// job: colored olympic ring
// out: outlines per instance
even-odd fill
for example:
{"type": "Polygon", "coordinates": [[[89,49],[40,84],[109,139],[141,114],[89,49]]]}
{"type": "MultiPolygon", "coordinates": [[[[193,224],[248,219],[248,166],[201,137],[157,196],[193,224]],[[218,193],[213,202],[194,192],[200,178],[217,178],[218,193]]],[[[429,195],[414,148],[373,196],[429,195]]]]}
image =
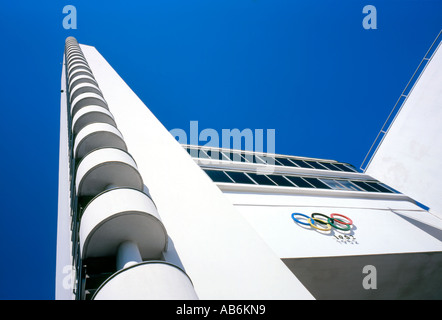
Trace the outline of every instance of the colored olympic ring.
{"type": "Polygon", "coordinates": [[[341,219],[334,219],[336,220],[341,224],[348,225],[352,225],[353,223],[351,219],[343,215],[335,213],[333,213],[329,216],[332,218],[334,218],[336,216],[346,219],[349,222],[346,222],[341,219]]]}
{"type": "Polygon", "coordinates": [[[316,229],[322,231],[327,231],[331,230],[332,227],[328,222],[328,217],[322,214],[318,213],[314,213],[311,215],[310,224],[311,226],[316,229]],[[318,216],[325,217],[327,220],[324,220],[326,221],[317,218],[314,216],[318,216]],[[322,225],[320,226],[325,226],[325,228],[321,227],[320,228],[317,224],[322,225]]]}
{"type": "Polygon", "coordinates": [[[300,213],[292,213],[291,218],[296,222],[300,224],[310,226],[318,230],[323,231],[329,231],[332,227],[339,230],[346,231],[350,230],[353,223],[351,219],[343,215],[335,213],[332,213],[330,217],[324,214],[318,213],[312,213],[310,217],[304,214],[300,213]],[[304,217],[304,218],[308,219],[308,223],[299,220],[294,217],[295,215],[304,217]],[[339,217],[341,218],[334,218],[339,217]],[[346,221],[342,220],[345,219],[346,221]]]}
{"type": "Polygon", "coordinates": [[[300,213],[292,213],[292,219],[296,222],[300,223],[300,224],[309,226],[311,224],[304,222],[303,222],[299,220],[294,217],[296,215],[302,216],[306,218],[310,221],[311,218],[308,216],[304,214],[300,213]]]}

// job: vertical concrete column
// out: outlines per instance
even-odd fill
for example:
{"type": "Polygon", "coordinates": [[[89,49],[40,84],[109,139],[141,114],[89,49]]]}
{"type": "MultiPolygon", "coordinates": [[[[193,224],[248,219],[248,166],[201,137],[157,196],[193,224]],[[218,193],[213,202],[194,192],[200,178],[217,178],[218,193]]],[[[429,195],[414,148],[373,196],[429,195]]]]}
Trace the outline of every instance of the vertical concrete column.
{"type": "Polygon", "coordinates": [[[136,264],[142,262],[142,259],[139,250],[138,246],[135,242],[129,241],[125,241],[119,245],[117,253],[117,269],[120,270],[136,264]]]}

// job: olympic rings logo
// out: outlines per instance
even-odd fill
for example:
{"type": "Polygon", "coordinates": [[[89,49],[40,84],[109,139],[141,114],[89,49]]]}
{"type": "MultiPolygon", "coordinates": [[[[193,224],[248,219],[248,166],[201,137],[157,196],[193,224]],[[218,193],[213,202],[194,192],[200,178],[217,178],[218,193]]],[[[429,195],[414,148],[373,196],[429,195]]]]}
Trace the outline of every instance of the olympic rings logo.
{"type": "Polygon", "coordinates": [[[353,225],[353,221],[349,218],[341,214],[335,213],[331,213],[330,217],[324,214],[320,213],[312,213],[310,217],[304,214],[300,213],[292,213],[291,218],[296,222],[302,225],[310,226],[318,230],[323,231],[329,231],[333,228],[344,231],[349,231],[353,225]],[[306,221],[303,221],[298,218],[295,218],[295,216],[302,217],[306,219],[306,221]]]}

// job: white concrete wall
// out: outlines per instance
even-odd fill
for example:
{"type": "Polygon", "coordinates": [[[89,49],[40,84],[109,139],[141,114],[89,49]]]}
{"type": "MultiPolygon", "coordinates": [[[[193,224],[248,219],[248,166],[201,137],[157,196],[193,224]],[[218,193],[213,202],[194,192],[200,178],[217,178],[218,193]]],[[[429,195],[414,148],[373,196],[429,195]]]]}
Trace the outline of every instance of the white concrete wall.
{"type": "MultiPolygon", "coordinates": [[[[106,99],[119,129],[123,135],[129,151],[134,158],[170,237],[169,248],[165,255],[166,259],[183,267],[191,279],[199,299],[312,299],[311,295],[258,234],[238,212],[223,194],[198,166],[158,120],[124,82],[99,53],[93,47],[82,45],[82,49],[106,99]]],[[[170,112],[181,106],[170,106],[170,112]]]]}
{"type": "Polygon", "coordinates": [[[74,298],[73,291],[72,292],[74,280],[71,276],[72,274],[72,258],[71,254],[72,250],[71,242],[70,221],[70,198],[69,161],[67,109],[66,90],[65,70],[63,62],[61,81],[61,90],[64,90],[61,94],[60,109],[60,130],[59,153],[59,171],[58,210],[57,233],[56,271],[56,278],[55,299],[60,300],[70,300],[74,298]]]}
{"type": "Polygon", "coordinates": [[[409,201],[397,200],[342,198],[294,195],[279,195],[226,192],[226,195],[240,212],[279,257],[284,258],[326,257],[337,256],[387,254],[396,253],[442,251],[442,220],[426,211],[409,201]],[[332,213],[340,213],[352,219],[354,224],[351,233],[355,238],[356,242],[341,243],[333,236],[347,233],[336,230],[325,233],[317,231],[310,227],[303,227],[294,222],[291,217],[292,212],[299,212],[310,216],[314,211],[328,215],[332,213]],[[435,234],[428,233],[422,226],[436,230],[435,234]]]}
{"type": "Polygon", "coordinates": [[[442,214],[442,172],[441,168],[442,150],[442,132],[441,128],[442,120],[442,49],[439,47],[414,87],[374,156],[366,171],[370,175],[420,202],[429,207],[431,212],[442,214]]]}

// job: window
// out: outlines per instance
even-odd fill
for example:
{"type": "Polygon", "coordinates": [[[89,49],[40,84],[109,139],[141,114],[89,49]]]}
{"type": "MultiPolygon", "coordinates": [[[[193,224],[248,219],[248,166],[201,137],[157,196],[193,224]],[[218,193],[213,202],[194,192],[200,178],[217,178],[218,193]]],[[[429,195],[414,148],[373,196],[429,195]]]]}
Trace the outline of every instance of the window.
{"type": "Polygon", "coordinates": [[[353,181],[341,179],[304,177],[296,176],[273,174],[258,174],[254,172],[227,171],[212,169],[204,169],[207,175],[216,183],[238,183],[240,184],[276,186],[307,188],[328,189],[338,190],[359,191],[390,193],[398,193],[398,192],[379,182],[375,181],[353,181]]]}
{"type": "Polygon", "coordinates": [[[320,164],[320,163],[312,161],[304,161],[307,163],[311,166],[316,169],[326,170],[328,169],[320,164]]]}
{"type": "Polygon", "coordinates": [[[294,176],[284,176],[292,182],[297,186],[303,188],[313,188],[313,186],[305,180],[303,178],[294,176]]]}
{"type": "Polygon", "coordinates": [[[272,180],[279,186],[286,186],[293,187],[294,185],[288,180],[283,176],[277,175],[268,175],[268,177],[272,180]]]}
{"type": "Polygon", "coordinates": [[[364,182],[368,185],[380,191],[380,192],[389,193],[393,193],[392,191],[383,186],[379,183],[373,182],[364,182]]]}
{"type": "Polygon", "coordinates": [[[215,170],[205,170],[206,174],[215,182],[221,182],[228,183],[232,183],[232,181],[223,171],[215,170]]]}
{"type": "Polygon", "coordinates": [[[337,163],[332,164],[337,167],[343,171],[348,172],[358,172],[352,168],[349,167],[343,164],[337,163]]]}
{"type": "Polygon", "coordinates": [[[263,156],[259,157],[261,156],[258,156],[254,155],[253,162],[255,163],[264,164],[266,163],[265,158],[262,159],[263,156]]]}
{"type": "Polygon", "coordinates": [[[321,178],[320,180],[328,185],[333,189],[340,190],[346,190],[361,191],[361,189],[356,186],[349,181],[345,180],[325,179],[321,178]]]}
{"type": "Polygon", "coordinates": [[[272,181],[267,177],[268,176],[252,173],[247,173],[250,177],[260,185],[277,185],[272,181]]]}
{"type": "Polygon", "coordinates": [[[329,170],[338,171],[342,171],[342,170],[335,166],[331,163],[323,162],[321,162],[321,166],[322,165],[329,169],[329,170]]]}
{"type": "Polygon", "coordinates": [[[387,190],[389,190],[384,192],[399,193],[400,193],[400,192],[389,186],[385,184],[378,182],[377,184],[382,187],[386,189],[387,190]]]}
{"type": "Polygon", "coordinates": [[[333,189],[341,190],[345,190],[346,188],[338,182],[332,179],[325,179],[321,178],[321,181],[325,183],[333,189]]]}
{"type": "Polygon", "coordinates": [[[324,189],[331,189],[331,188],[319,180],[315,178],[310,178],[304,177],[305,180],[317,188],[324,189]]]}
{"type": "Polygon", "coordinates": [[[246,174],[242,172],[232,171],[228,171],[226,172],[236,183],[249,184],[255,184],[246,174]]]}
{"type": "Polygon", "coordinates": [[[226,157],[232,161],[245,162],[247,161],[241,156],[241,153],[235,152],[223,152],[226,157]]]}
{"type": "Polygon", "coordinates": [[[206,149],[204,150],[209,157],[214,160],[228,160],[228,159],[223,157],[221,152],[218,150],[206,149]]]}
{"type": "Polygon", "coordinates": [[[307,168],[311,169],[313,167],[311,166],[305,162],[301,160],[297,159],[291,159],[291,161],[295,163],[297,165],[302,168],[307,168]]]}
{"type": "Polygon", "coordinates": [[[288,159],[286,158],[277,157],[276,160],[282,164],[284,166],[296,167],[296,165],[288,159]]]}
{"type": "Polygon", "coordinates": [[[359,188],[350,181],[346,180],[338,180],[338,181],[341,185],[345,186],[347,190],[361,191],[361,189],[359,188]]]}
{"type": "Polygon", "coordinates": [[[200,149],[198,152],[198,158],[206,159],[210,159],[210,155],[209,157],[208,155],[204,150],[200,149]]]}
{"type": "Polygon", "coordinates": [[[370,192],[379,192],[378,190],[369,185],[364,182],[360,181],[351,181],[355,184],[360,187],[364,190],[370,192]]]}

